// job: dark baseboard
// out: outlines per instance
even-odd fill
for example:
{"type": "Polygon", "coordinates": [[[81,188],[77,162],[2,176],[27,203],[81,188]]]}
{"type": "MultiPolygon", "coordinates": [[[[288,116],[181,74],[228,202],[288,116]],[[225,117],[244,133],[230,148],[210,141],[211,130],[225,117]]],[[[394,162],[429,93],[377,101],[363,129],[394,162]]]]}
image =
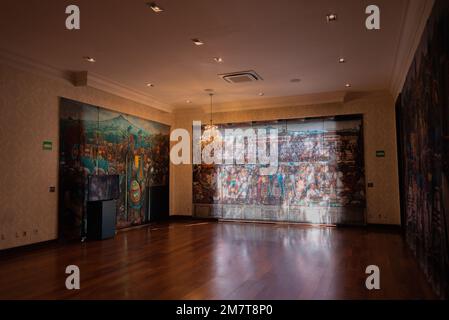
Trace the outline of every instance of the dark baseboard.
{"type": "Polygon", "coordinates": [[[219,221],[219,219],[211,217],[198,217],[192,216],[176,215],[172,215],[170,216],[169,217],[169,221],[219,221]]]}
{"type": "Polygon", "coordinates": [[[402,226],[398,225],[382,224],[376,224],[356,225],[352,225],[338,224],[337,227],[341,229],[346,228],[362,228],[368,231],[375,232],[381,232],[386,233],[384,232],[393,233],[403,233],[403,229],[402,226]]]}
{"type": "Polygon", "coordinates": [[[1,250],[0,251],[2,257],[20,254],[26,253],[38,249],[46,247],[46,248],[53,245],[57,245],[59,242],[58,238],[53,240],[49,240],[30,244],[1,250]]]}
{"type": "Polygon", "coordinates": [[[339,227],[365,227],[369,228],[371,227],[375,228],[394,229],[399,229],[403,228],[399,225],[383,224],[376,224],[368,223],[366,224],[335,224],[339,227]]]}
{"type": "Polygon", "coordinates": [[[331,228],[336,227],[336,225],[330,224],[318,224],[306,223],[290,221],[282,221],[260,220],[254,220],[232,219],[227,219],[221,218],[217,220],[220,222],[227,222],[247,224],[250,223],[256,224],[277,225],[293,226],[306,227],[314,227],[331,228]]]}
{"type": "Polygon", "coordinates": [[[402,230],[402,226],[400,225],[382,224],[367,224],[368,229],[369,228],[378,229],[382,229],[386,230],[386,229],[390,230],[401,231],[402,230]]]}

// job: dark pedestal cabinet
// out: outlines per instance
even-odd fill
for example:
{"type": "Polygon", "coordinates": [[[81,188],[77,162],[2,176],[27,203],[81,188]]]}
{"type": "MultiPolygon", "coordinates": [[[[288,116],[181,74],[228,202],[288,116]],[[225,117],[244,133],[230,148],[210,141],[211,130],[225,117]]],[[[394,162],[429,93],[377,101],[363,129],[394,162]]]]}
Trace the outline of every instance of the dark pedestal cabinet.
{"type": "Polygon", "coordinates": [[[169,185],[162,185],[160,186],[152,186],[147,189],[147,214],[146,218],[147,222],[151,222],[165,220],[169,218],[169,185]]]}
{"type": "Polygon", "coordinates": [[[107,201],[89,201],[87,204],[87,238],[90,240],[99,240],[106,239],[114,237],[116,228],[116,206],[117,208],[116,200],[111,200],[107,201]]]}

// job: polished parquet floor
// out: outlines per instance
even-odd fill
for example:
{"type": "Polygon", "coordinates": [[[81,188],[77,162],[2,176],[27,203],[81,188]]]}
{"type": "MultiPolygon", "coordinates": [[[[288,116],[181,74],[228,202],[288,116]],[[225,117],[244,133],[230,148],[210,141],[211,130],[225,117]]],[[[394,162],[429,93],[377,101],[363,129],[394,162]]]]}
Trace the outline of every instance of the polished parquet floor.
{"type": "Polygon", "coordinates": [[[120,233],[114,239],[94,242],[63,244],[53,243],[30,249],[0,252],[0,299],[430,299],[435,298],[416,262],[404,242],[399,232],[372,228],[337,228],[266,224],[192,221],[181,221],[154,225],[120,233]],[[81,290],[70,291],[65,288],[65,267],[73,264],[79,266],[81,273],[81,290]],[[365,288],[365,268],[370,264],[379,265],[381,273],[381,289],[370,291],[365,288]]]}

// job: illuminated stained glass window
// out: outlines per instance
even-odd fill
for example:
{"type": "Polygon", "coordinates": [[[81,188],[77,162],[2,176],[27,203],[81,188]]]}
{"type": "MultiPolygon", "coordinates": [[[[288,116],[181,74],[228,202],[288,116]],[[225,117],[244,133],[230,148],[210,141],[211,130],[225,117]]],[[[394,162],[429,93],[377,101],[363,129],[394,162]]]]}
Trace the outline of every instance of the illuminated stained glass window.
{"type": "Polygon", "coordinates": [[[193,198],[195,214],[199,216],[214,216],[227,219],[264,220],[321,223],[347,223],[360,224],[365,222],[365,184],[364,169],[362,115],[304,119],[223,125],[217,125],[220,132],[222,159],[221,163],[193,165],[193,198]],[[270,165],[260,163],[259,155],[264,154],[269,157],[274,151],[277,158],[273,171],[263,172],[270,165]],[[270,130],[277,130],[277,144],[274,150],[269,138],[270,130]],[[266,149],[261,151],[266,141],[266,149]]]}

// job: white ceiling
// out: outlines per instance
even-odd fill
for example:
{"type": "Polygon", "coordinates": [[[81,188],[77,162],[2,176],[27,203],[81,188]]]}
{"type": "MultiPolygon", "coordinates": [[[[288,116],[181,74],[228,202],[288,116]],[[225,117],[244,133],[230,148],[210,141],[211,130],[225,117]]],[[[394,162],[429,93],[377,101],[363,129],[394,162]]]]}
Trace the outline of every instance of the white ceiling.
{"type": "Polygon", "coordinates": [[[140,93],[175,109],[207,104],[209,99],[204,89],[212,88],[217,92],[215,100],[219,103],[298,95],[346,90],[345,83],[350,82],[352,91],[363,91],[389,89],[408,0],[315,0],[188,0],[161,0],[155,1],[166,10],[157,15],[147,7],[144,0],[79,0],[75,1],[51,0],[2,0],[0,11],[0,48],[60,70],[78,71],[85,70],[140,93]],[[229,84],[219,78],[217,74],[253,69],[265,80],[246,84],[229,84]],[[65,6],[76,3],[81,8],[81,31],[69,31],[65,29],[65,6]],[[368,31],[365,27],[365,6],[376,3],[381,8],[381,31],[368,31]],[[331,12],[338,14],[338,21],[329,25],[326,21],[326,14],[331,12]],[[192,45],[191,38],[199,38],[206,43],[202,46],[192,45]],[[82,56],[94,56],[98,62],[92,64],[84,61],[82,56]],[[219,64],[212,59],[218,55],[225,61],[219,64]],[[344,57],[348,63],[338,64],[338,57],[344,57]],[[290,83],[291,78],[301,78],[301,83],[290,83]],[[148,82],[154,83],[155,88],[146,88],[148,82]],[[265,92],[264,97],[259,97],[258,92],[265,92]],[[193,104],[186,104],[187,98],[193,104]]]}

